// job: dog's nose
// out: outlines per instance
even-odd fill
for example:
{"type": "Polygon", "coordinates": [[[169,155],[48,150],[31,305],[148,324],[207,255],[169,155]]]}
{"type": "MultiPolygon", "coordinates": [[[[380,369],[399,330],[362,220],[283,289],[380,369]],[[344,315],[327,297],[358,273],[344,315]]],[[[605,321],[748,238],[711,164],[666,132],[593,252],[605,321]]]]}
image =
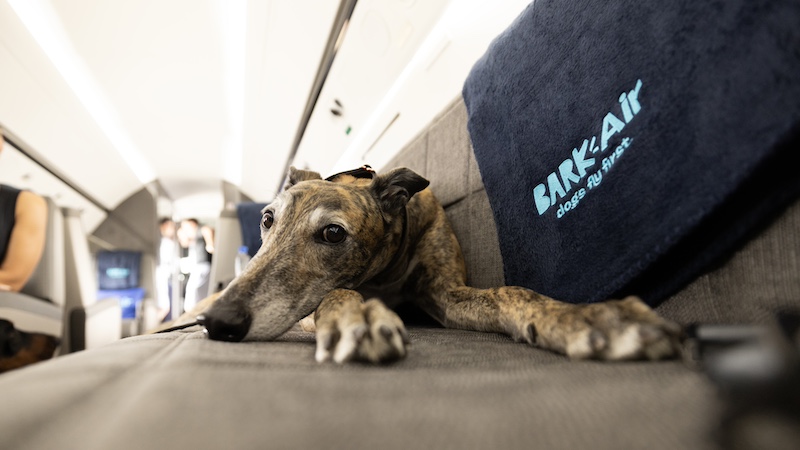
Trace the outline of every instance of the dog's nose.
{"type": "Polygon", "coordinates": [[[210,339],[215,340],[235,342],[242,341],[248,332],[252,321],[250,314],[244,310],[239,308],[227,307],[218,308],[216,306],[204,314],[197,317],[197,321],[204,326],[210,339]]]}

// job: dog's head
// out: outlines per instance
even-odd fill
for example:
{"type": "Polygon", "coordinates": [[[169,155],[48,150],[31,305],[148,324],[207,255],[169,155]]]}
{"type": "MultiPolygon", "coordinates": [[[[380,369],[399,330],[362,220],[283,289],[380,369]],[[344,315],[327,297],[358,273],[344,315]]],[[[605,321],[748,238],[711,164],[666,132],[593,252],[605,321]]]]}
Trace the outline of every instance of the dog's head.
{"type": "Polygon", "coordinates": [[[275,339],[299,320],[314,311],[328,292],[338,288],[354,289],[382,271],[390,262],[402,239],[405,208],[412,196],[426,187],[429,182],[409,169],[396,169],[368,180],[344,175],[325,182],[317,172],[302,171],[292,168],[284,191],[262,211],[262,246],[242,274],[231,283],[201,319],[211,339],[232,341],[275,339]]]}

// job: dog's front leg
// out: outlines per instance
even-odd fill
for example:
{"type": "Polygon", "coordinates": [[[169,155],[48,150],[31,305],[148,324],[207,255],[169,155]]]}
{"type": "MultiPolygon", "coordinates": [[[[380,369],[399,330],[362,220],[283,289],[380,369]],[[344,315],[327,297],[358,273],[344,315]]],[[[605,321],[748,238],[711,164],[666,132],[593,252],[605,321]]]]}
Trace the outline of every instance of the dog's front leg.
{"type": "Polygon", "coordinates": [[[662,318],[636,297],[591,304],[572,304],[561,302],[521,287],[505,287],[493,289],[476,289],[468,287],[454,287],[440,297],[440,316],[447,327],[506,333],[517,340],[562,353],[576,359],[590,358],[608,360],[650,359],[654,360],[672,357],[678,355],[682,330],[679,325],[662,318]]]}
{"type": "Polygon", "coordinates": [[[345,289],[336,289],[325,296],[315,313],[316,337],[316,361],[321,362],[332,360],[337,363],[341,363],[352,360],[358,360],[376,363],[392,361],[405,356],[408,339],[406,331],[400,318],[376,298],[365,302],[362,296],[357,292],[345,289]]]}

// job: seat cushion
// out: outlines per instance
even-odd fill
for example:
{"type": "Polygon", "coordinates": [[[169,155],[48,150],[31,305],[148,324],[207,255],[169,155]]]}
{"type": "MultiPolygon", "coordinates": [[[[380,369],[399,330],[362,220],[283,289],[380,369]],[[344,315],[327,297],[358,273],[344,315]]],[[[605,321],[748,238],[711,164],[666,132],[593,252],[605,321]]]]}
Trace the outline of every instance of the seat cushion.
{"type": "Polygon", "coordinates": [[[230,343],[208,340],[200,330],[129,338],[107,346],[71,355],[0,377],[5,405],[14,405],[13,414],[5,414],[0,422],[0,447],[22,449],[70,447],[83,449],[184,448],[574,448],[709,448],[720,407],[713,388],[702,375],[677,362],[604,364],[593,362],[572,362],[561,356],[514,342],[502,335],[433,328],[410,328],[412,347],[407,358],[389,366],[316,364],[312,334],[293,330],[273,343],[230,343]]]}

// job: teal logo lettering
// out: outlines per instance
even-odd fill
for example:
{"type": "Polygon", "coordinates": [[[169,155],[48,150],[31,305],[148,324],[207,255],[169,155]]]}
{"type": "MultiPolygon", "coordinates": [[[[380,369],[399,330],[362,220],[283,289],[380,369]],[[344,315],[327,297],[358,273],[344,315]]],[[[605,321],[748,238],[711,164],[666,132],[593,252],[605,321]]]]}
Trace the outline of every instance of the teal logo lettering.
{"type": "MultiPolygon", "coordinates": [[[[580,148],[576,147],[572,150],[570,157],[563,160],[554,171],[547,175],[545,181],[536,185],[533,190],[534,202],[540,216],[563,199],[569,196],[572,190],[579,185],[582,180],[589,175],[589,189],[601,183],[602,175],[598,170],[592,170],[599,161],[593,155],[607,150],[610,140],[624,129],[642,109],[639,99],[639,94],[643,84],[641,79],[636,82],[634,89],[622,93],[619,97],[619,111],[616,115],[610,111],[603,117],[600,129],[600,141],[598,145],[596,135],[588,139],[584,139],[580,148]]],[[[576,195],[572,195],[567,203],[561,204],[557,216],[561,218],[568,211],[576,207],[579,201],[587,194],[581,189],[576,195]]],[[[611,158],[618,157],[620,153],[619,148],[611,158]]],[[[603,165],[608,164],[608,158],[604,158],[603,165]]],[[[624,148],[628,146],[626,141],[624,148]]]]}

